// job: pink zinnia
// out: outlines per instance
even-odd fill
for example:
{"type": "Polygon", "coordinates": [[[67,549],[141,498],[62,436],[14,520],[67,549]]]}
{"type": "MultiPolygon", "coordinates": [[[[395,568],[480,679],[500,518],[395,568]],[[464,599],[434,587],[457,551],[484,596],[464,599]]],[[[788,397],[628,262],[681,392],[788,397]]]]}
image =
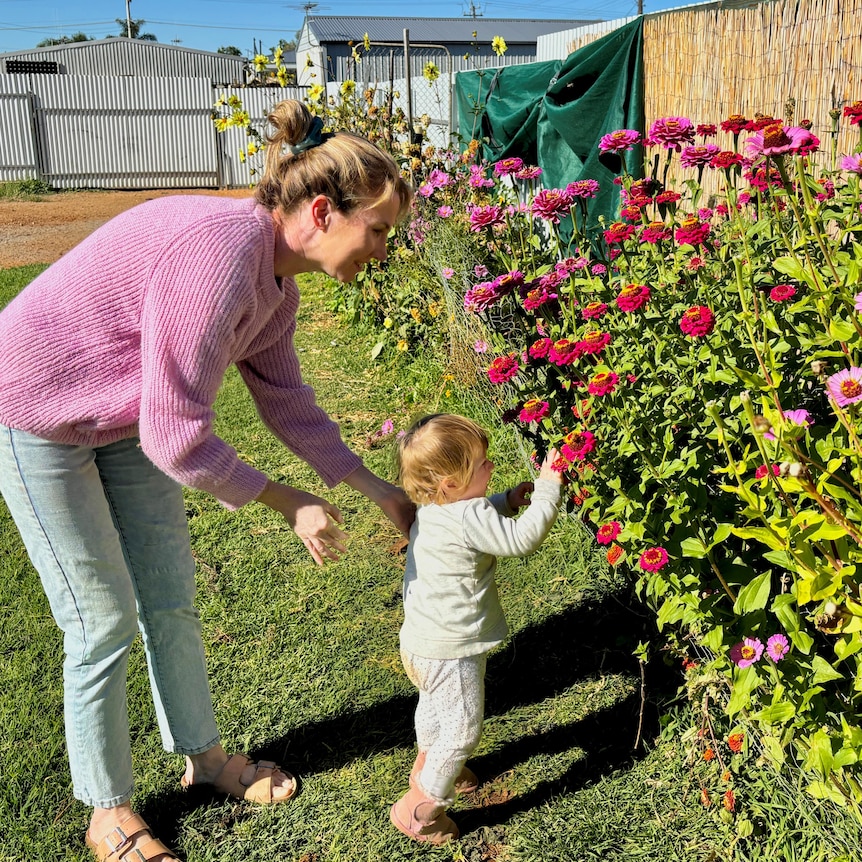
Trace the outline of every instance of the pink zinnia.
{"type": "Polygon", "coordinates": [[[681,117],[667,117],[656,120],[652,125],[649,131],[649,138],[654,144],[661,145],[669,149],[673,149],[678,152],[682,149],[683,144],[693,143],[695,131],[691,120],[681,117]]]}
{"type": "Polygon", "coordinates": [[[828,395],[835,401],[837,405],[843,407],[862,400],[862,368],[852,366],[848,369],[844,369],[830,376],[826,381],[828,395]]]}
{"type": "Polygon", "coordinates": [[[567,194],[574,198],[577,197],[587,199],[591,199],[595,197],[599,190],[599,183],[595,180],[591,179],[587,179],[573,182],[567,185],[565,190],[567,194]]]}
{"type": "Polygon", "coordinates": [[[553,342],[550,338],[541,338],[529,346],[528,353],[531,358],[538,359],[546,358],[548,355],[553,342]]]}
{"type": "Polygon", "coordinates": [[[612,521],[600,526],[597,532],[596,539],[599,544],[608,545],[614,542],[621,532],[621,525],[617,521],[612,521]]]}
{"type": "Polygon", "coordinates": [[[680,162],[683,167],[697,167],[707,165],[720,151],[719,147],[713,144],[698,146],[688,146],[683,149],[680,156],[680,162]]]}
{"type": "Polygon", "coordinates": [[[474,313],[478,313],[484,311],[495,304],[501,297],[501,293],[498,291],[493,282],[484,282],[474,286],[467,291],[464,298],[464,308],[467,312],[474,313]]]}
{"type": "Polygon", "coordinates": [[[681,199],[681,195],[675,191],[669,190],[657,194],[654,199],[656,204],[675,204],[681,199]]]}
{"type": "Polygon", "coordinates": [[[602,396],[612,394],[616,388],[619,380],[618,374],[611,372],[599,372],[592,377],[588,384],[587,388],[589,393],[595,396],[602,396]]]}
{"type": "Polygon", "coordinates": [[[490,205],[486,206],[475,206],[469,211],[470,229],[475,232],[481,231],[484,227],[491,227],[504,224],[504,214],[502,208],[496,205],[490,205]]]}
{"type": "Polygon", "coordinates": [[[527,292],[523,300],[523,306],[526,311],[534,311],[546,303],[551,302],[557,299],[558,295],[549,291],[549,290],[541,285],[527,292]]]}
{"type": "Polygon", "coordinates": [[[598,319],[606,313],[608,306],[604,303],[597,301],[592,301],[582,308],[582,314],[585,319],[598,319]]]}
{"type": "Polygon", "coordinates": [[[627,224],[620,222],[614,222],[604,232],[604,239],[609,245],[621,243],[630,238],[635,234],[636,230],[635,225],[627,224]]]}
{"type": "Polygon", "coordinates": [[[676,241],[681,245],[688,245],[697,246],[703,243],[710,233],[710,227],[708,223],[700,221],[697,216],[688,216],[677,229],[675,235],[676,241]]]}
{"type": "Polygon", "coordinates": [[[793,297],[796,293],[796,289],[791,284],[781,284],[773,287],[770,291],[769,295],[771,300],[778,302],[785,301],[793,297]]]}
{"type": "Polygon", "coordinates": [[[490,381],[495,384],[503,383],[513,378],[518,372],[519,368],[519,364],[514,354],[506,356],[500,356],[493,360],[487,372],[490,381]]]}
{"type": "Polygon", "coordinates": [[[789,641],[785,635],[778,633],[771,636],[768,640],[766,646],[766,652],[768,657],[774,662],[778,662],[785,658],[789,649],[789,641]]]}
{"type": "Polygon", "coordinates": [[[517,157],[511,157],[499,161],[494,164],[493,169],[495,174],[502,177],[511,175],[516,173],[524,168],[524,163],[522,159],[517,157]]]}
{"type": "Polygon", "coordinates": [[[746,638],[743,641],[736,644],[731,648],[730,655],[731,660],[741,669],[748,667],[759,660],[764,650],[764,645],[758,638],[746,638]]]}
{"type": "Polygon", "coordinates": [[[595,447],[595,437],[593,433],[587,430],[576,430],[566,435],[560,450],[562,455],[570,462],[583,460],[595,447]]]}
{"type": "Polygon", "coordinates": [[[649,224],[642,229],[640,237],[640,242],[654,244],[671,238],[671,231],[662,221],[657,221],[649,224]]]}
{"type": "Polygon", "coordinates": [[[536,166],[528,166],[530,167],[525,167],[515,173],[515,178],[521,180],[530,180],[535,179],[542,175],[543,172],[541,168],[536,166]]]}
{"type": "Polygon", "coordinates": [[[715,317],[710,308],[703,306],[694,306],[685,311],[680,320],[679,325],[683,333],[691,337],[701,337],[706,335],[713,331],[715,321],[715,317]]]}
{"type": "Polygon", "coordinates": [[[751,159],[762,155],[767,156],[774,156],[788,154],[806,154],[815,150],[819,145],[819,140],[807,130],[801,127],[785,127],[779,122],[774,122],[748,139],[745,144],[746,153],[751,159]]]}
{"type": "Polygon", "coordinates": [[[572,199],[563,189],[543,189],[534,197],[531,207],[532,214],[556,224],[563,218],[569,214],[572,204],[572,199]]]}
{"type": "Polygon", "coordinates": [[[617,153],[630,150],[639,142],[640,138],[639,132],[635,130],[625,129],[620,129],[601,137],[598,147],[601,152],[613,152],[617,153]]]}
{"type": "Polygon", "coordinates": [[[506,295],[515,289],[521,287],[525,282],[525,278],[524,273],[518,270],[514,270],[497,277],[493,282],[494,287],[501,296],[506,295]]]}
{"type": "Polygon", "coordinates": [[[538,399],[531,399],[525,402],[519,414],[519,420],[524,423],[537,422],[546,416],[549,411],[549,403],[538,399]]]}
{"type": "Polygon", "coordinates": [[[855,154],[857,155],[843,156],[840,164],[841,169],[862,176],[862,154],[855,154]]]}
{"type": "Polygon", "coordinates": [[[650,298],[651,293],[649,287],[645,285],[631,284],[624,286],[615,301],[621,311],[629,313],[638,310],[646,304],[650,298]]]}
{"type": "Polygon", "coordinates": [[[611,341],[611,334],[602,332],[597,330],[593,330],[585,334],[583,339],[576,344],[578,355],[589,354],[596,354],[602,351],[611,341]]]}
{"type": "Polygon", "coordinates": [[[703,138],[710,137],[714,137],[717,133],[717,129],[715,124],[699,124],[696,129],[696,135],[703,138]]]}
{"type": "Polygon", "coordinates": [[[661,570],[668,562],[669,558],[666,550],[662,547],[655,547],[646,549],[640,556],[639,561],[639,565],[642,570],[649,572],[656,572],[661,570]]]}
{"type": "Polygon", "coordinates": [[[446,205],[437,208],[437,215],[442,218],[446,218],[450,217],[453,213],[453,207],[446,205]]]}
{"type": "Polygon", "coordinates": [[[550,362],[559,366],[568,365],[575,361],[580,355],[578,348],[578,343],[566,338],[563,338],[553,342],[549,350],[548,357],[550,362]]]}

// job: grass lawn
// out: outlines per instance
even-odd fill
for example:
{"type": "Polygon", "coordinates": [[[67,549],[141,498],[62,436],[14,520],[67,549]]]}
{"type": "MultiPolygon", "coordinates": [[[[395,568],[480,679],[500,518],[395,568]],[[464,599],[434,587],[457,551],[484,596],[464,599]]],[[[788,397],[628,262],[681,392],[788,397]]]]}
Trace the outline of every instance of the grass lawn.
{"type": "MultiPolygon", "coordinates": [[[[277,760],[302,776],[302,793],[290,805],[265,808],[179,788],[182,760],[161,750],[141,648],[133,649],[128,690],[138,791],[133,802],[160,837],[190,862],[279,859],[285,862],[358,862],[362,860],[609,860],[828,859],[831,855],[783,855],[782,847],[796,847],[790,838],[765,856],[732,854],[733,831],[699,804],[697,786],[676,747],[663,743],[634,755],[633,746],[642,716],[647,743],[655,740],[659,720],[654,700],[670,696],[679,682],[659,664],[646,670],[647,703],[642,708],[640,671],[632,652],[651,624],[575,520],[561,519],[545,546],[529,560],[500,561],[499,583],[511,630],[510,639],[489,659],[486,733],[471,764],[485,783],[453,811],[464,837],[440,850],[413,844],[390,827],[387,808],[403,792],[414,753],[412,718],[415,697],[397,656],[402,562],[394,528],[349,487],[327,492],[311,470],[283,449],[260,424],[238,375],[231,372],[220,393],[218,430],[250,462],[274,477],[327,496],[341,508],[351,539],[344,560],[318,569],[280,516],[255,503],[231,513],[203,493],[187,492],[187,507],[198,568],[199,598],[216,712],[226,748],[277,760]]],[[[62,729],[61,639],[9,515],[0,502],[0,686],[7,694],[0,703],[0,862],[90,858],[82,841],[90,811],[72,797],[62,729]]],[[[367,448],[367,437],[389,417],[402,429],[415,415],[441,409],[483,416],[480,402],[450,389],[439,366],[425,359],[387,371],[366,361],[372,344],[328,315],[323,281],[307,280],[297,339],[306,378],[371,469],[392,477],[392,447],[367,448]]],[[[519,448],[504,427],[491,440],[497,470],[491,488],[502,489],[526,476],[519,448]]],[[[39,271],[30,267],[0,273],[0,305],[39,271]]]]}

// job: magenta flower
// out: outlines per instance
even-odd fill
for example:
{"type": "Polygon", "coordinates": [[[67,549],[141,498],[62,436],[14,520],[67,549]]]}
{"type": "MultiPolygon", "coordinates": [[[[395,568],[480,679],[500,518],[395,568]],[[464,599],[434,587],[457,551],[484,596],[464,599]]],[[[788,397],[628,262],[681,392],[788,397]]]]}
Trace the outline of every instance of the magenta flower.
{"type": "Polygon", "coordinates": [[[558,295],[549,291],[546,287],[540,285],[539,287],[529,290],[523,299],[523,306],[526,311],[534,311],[547,303],[557,299],[558,295]]]}
{"type": "Polygon", "coordinates": [[[626,224],[622,222],[614,222],[604,232],[604,238],[606,243],[610,245],[622,243],[632,237],[636,231],[635,225],[630,224],[626,224]]]}
{"type": "Polygon", "coordinates": [[[540,338],[529,347],[528,352],[529,356],[534,359],[540,359],[547,358],[554,342],[549,338],[540,338]]]}
{"type": "Polygon", "coordinates": [[[703,243],[710,233],[710,227],[708,223],[700,221],[697,216],[690,216],[685,218],[675,232],[676,241],[681,245],[688,245],[697,246],[703,243]]]}
{"type": "Polygon", "coordinates": [[[643,228],[640,235],[640,242],[654,244],[671,238],[671,230],[661,221],[652,222],[643,228]]]}
{"type": "Polygon", "coordinates": [[[854,309],[857,311],[862,311],[862,292],[859,293],[854,296],[854,309]]]}
{"type": "Polygon", "coordinates": [[[841,171],[842,170],[862,176],[862,153],[843,157],[840,164],[841,171]]]}
{"type": "Polygon", "coordinates": [[[601,152],[611,152],[618,153],[631,150],[640,140],[640,135],[638,131],[627,129],[620,129],[601,137],[598,147],[601,152]]]}
{"type": "Polygon", "coordinates": [[[476,278],[486,278],[489,274],[489,270],[485,265],[481,264],[476,264],[473,271],[476,278]]]}
{"type": "Polygon", "coordinates": [[[703,138],[716,136],[717,132],[716,124],[699,124],[696,129],[696,135],[703,138]]]}
{"type": "Polygon", "coordinates": [[[560,366],[571,364],[581,355],[578,349],[578,343],[566,338],[552,342],[548,352],[548,358],[551,363],[560,366]]]}
{"type": "Polygon", "coordinates": [[[435,189],[447,187],[453,180],[447,172],[439,169],[433,169],[429,174],[428,181],[435,189]]]}
{"type": "Polygon", "coordinates": [[[736,644],[730,649],[730,659],[741,669],[748,667],[759,660],[764,650],[764,645],[758,638],[745,638],[742,641],[736,644]]]}
{"type": "Polygon", "coordinates": [[[478,354],[482,354],[486,353],[489,348],[488,342],[480,339],[475,342],[473,346],[474,352],[478,354]]]}
{"type": "Polygon", "coordinates": [[[591,179],[576,181],[571,183],[566,186],[565,192],[573,198],[593,199],[598,192],[600,187],[598,181],[591,179]]]}
{"type": "Polygon", "coordinates": [[[541,168],[536,166],[529,166],[523,168],[515,173],[515,178],[521,180],[532,180],[541,176],[543,172],[541,168]]]}
{"type": "Polygon", "coordinates": [[[793,297],[796,293],[796,289],[791,284],[781,284],[773,287],[770,291],[769,295],[771,300],[778,302],[785,301],[793,297]]]}
{"type": "Polygon", "coordinates": [[[694,140],[695,130],[691,120],[681,117],[668,117],[656,120],[652,125],[649,131],[649,139],[655,145],[660,145],[679,152],[684,144],[691,144],[694,140]]]}
{"type": "Polygon", "coordinates": [[[597,319],[604,315],[607,312],[608,306],[604,303],[597,301],[593,301],[584,306],[581,313],[584,319],[597,319]]]}
{"type": "Polygon", "coordinates": [[[643,571],[651,572],[655,572],[659,571],[668,563],[669,559],[667,552],[663,547],[652,547],[644,551],[640,556],[638,564],[643,571]]]}
{"type": "MultiPolygon", "coordinates": [[[[802,427],[813,424],[808,411],[804,409],[795,409],[791,410],[783,411],[783,416],[784,422],[788,423],[794,426],[802,427]]],[[[771,426],[770,429],[763,434],[764,439],[775,440],[776,436],[771,426]]]]}
{"type": "Polygon", "coordinates": [[[775,664],[785,658],[789,650],[789,641],[785,635],[778,633],[771,636],[768,640],[766,646],[766,651],[767,655],[775,664]]]}
{"type": "Polygon", "coordinates": [[[587,388],[589,393],[595,396],[601,397],[613,393],[619,383],[619,378],[617,374],[613,372],[599,372],[592,377],[589,382],[587,388]]]}
{"type": "Polygon", "coordinates": [[[538,422],[548,414],[550,408],[549,403],[538,399],[531,399],[525,402],[519,414],[519,420],[524,423],[538,422]]]}
{"type": "Polygon", "coordinates": [[[610,333],[603,332],[595,330],[586,333],[581,341],[577,342],[576,349],[577,347],[578,356],[588,354],[598,354],[611,342],[612,338],[610,333]]]}
{"type": "Polygon", "coordinates": [[[593,433],[587,430],[576,430],[566,435],[563,439],[564,441],[560,449],[561,453],[566,460],[570,462],[584,460],[588,454],[594,450],[595,446],[595,437],[593,433]]]}
{"type": "Polygon", "coordinates": [[[720,148],[713,144],[697,146],[688,146],[682,149],[680,157],[680,162],[683,167],[701,167],[711,163],[712,159],[719,154],[720,148]]]}
{"type": "Polygon", "coordinates": [[[612,521],[600,526],[596,535],[596,539],[599,544],[607,545],[614,542],[621,532],[621,527],[620,522],[612,521]]]}
{"type": "Polygon", "coordinates": [[[830,376],[826,382],[828,395],[835,401],[838,406],[843,407],[862,400],[862,368],[852,366],[848,369],[844,369],[830,376]]]}
{"type": "Polygon", "coordinates": [[[627,284],[616,298],[615,301],[619,309],[624,312],[629,313],[636,311],[645,305],[650,298],[651,293],[649,287],[645,285],[631,284],[627,284]]]}
{"type": "Polygon", "coordinates": [[[455,274],[455,270],[449,267],[445,267],[447,268],[443,268],[442,273],[443,278],[450,280],[455,274]]]}
{"type": "Polygon", "coordinates": [[[484,228],[504,224],[505,220],[503,211],[501,207],[496,205],[490,205],[486,206],[474,206],[469,210],[470,229],[475,232],[481,231],[484,228]]]}
{"type": "Polygon", "coordinates": [[[727,169],[742,164],[743,158],[740,154],[733,151],[719,151],[712,159],[709,164],[713,169],[727,169]]]}
{"type": "Polygon", "coordinates": [[[506,295],[515,289],[521,287],[525,281],[524,273],[518,270],[514,270],[497,277],[492,283],[500,296],[506,295]]]}
{"type": "Polygon", "coordinates": [[[446,205],[437,208],[437,215],[442,218],[446,218],[450,217],[453,213],[453,207],[446,205]]]}
{"type": "Polygon", "coordinates": [[[789,154],[799,154],[804,155],[817,149],[819,145],[819,140],[807,130],[801,127],[784,127],[779,121],[767,126],[746,140],[745,145],[746,154],[751,158],[756,158],[760,156],[775,156],[789,154]]]}
{"type": "Polygon", "coordinates": [[[543,189],[534,197],[531,207],[531,213],[556,225],[563,218],[569,214],[573,200],[563,189],[543,189]]]}
{"type": "Polygon", "coordinates": [[[777,464],[772,464],[770,468],[766,465],[760,465],[755,471],[755,479],[760,480],[767,476],[770,469],[775,477],[780,474],[780,466],[777,464]]]}
{"type": "Polygon", "coordinates": [[[491,383],[498,384],[506,382],[514,377],[519,372],[519,364],[514,354],[505,356],[501,356],[494,359],[487,371],[488,376],[491,383]]]}
{"type": "Polygon", "coordinates": [[[703,306],[693,306],[686,310],[680,320],[679,325],[682,332],[690,337],[702,337],[713,331],[715,321],[715,317],[710,308],[703,306]]]}
{"type": "Polygon", "coordinates": [[[498,176],[508,176],[516,173],[525,167],[523,160],[517,157],[510,157],[496,162],[493,167],[494,173],[498,176]]]}
{"type": "Polygon", "coordinates": [[[484,311],[495,304],[501,298],[501,294],[496,288],[494,282],[484,282],[471,287],[466,293],[464,299],[464,310],[471,313],[478,313],[484,311]]]}

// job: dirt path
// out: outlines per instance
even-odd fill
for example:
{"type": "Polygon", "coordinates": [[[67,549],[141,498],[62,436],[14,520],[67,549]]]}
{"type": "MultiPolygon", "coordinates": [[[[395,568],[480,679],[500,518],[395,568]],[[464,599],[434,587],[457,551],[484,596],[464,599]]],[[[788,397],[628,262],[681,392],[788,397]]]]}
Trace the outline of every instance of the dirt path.
{"type": "Polygon", "coordinates": [[[47,196],[38,201],[0,200],[0,269],[38,263],[52,263],[113,216],[143,201],[172,194],[197,194],[244,197],[252,193],[247,189],[221,191],[207,190],[173,190],[64,192],[47,196]]]}

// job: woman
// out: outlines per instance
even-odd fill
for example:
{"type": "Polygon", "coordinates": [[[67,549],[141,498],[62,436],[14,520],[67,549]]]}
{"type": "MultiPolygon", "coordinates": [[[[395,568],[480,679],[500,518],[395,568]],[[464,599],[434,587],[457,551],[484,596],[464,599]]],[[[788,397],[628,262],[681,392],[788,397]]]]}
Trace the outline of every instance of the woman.
{"type": "Polygon", "coordinates": [[[235,363],[252,394],[261,418],[291,451],[308,462],[331,488],[343,481],[370,498],[406,535],[414,510],[401,491],[372,474],[342,442],[337,425],[316,405],[313,390],[303,384],[293,343],[298,297],[295,275],[319,271],[346,282],[372,259],[385,259],[387,235],[409,207],[412,195],[392,158],[362,138],[344,133],[322,134],[322,122],[298,102],[285,101],[273,110],[265,171],[252,200],[175,196],[147,202],[111,220],[33,281],[0,315],[0,488],[43,584],[55,619],[63,632],[66,735],[75,796],[94,808],[86,839],[98,859],[176,860],[129,806],[133,787],[126,692],[127,653],[139,627],[143,637],[161,734],[166,750],[186,755],[184,786],[209,783],[224,793],[261,802],[285,802],[297,789],[293,776],[271,764],[224,752],[216,729],[194,596],[194,571],[181,486],[209,491],[231,510],[257,499],[283,515],[319,565],[345,550],[339,510],[322,498],[272,480],[248,464],[213,432],[213,403],[227,367],[235,363]]]}

